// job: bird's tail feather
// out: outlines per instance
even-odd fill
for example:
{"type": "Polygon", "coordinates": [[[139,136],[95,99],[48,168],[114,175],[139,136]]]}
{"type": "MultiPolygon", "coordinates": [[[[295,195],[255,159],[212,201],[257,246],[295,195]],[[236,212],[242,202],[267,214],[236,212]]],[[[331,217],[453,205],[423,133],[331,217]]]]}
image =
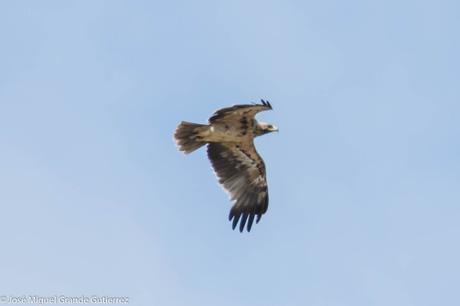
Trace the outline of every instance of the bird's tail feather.
{"type": "Polygon", "coordinates": [[[193,123],[182,121],[176,129],[174,136],[176,142],[180,151],[182,151],[187,154],[192,152],[196,150],[207,143],[203,141],[199,134],[209,128],[207,125],[193,123]]]}

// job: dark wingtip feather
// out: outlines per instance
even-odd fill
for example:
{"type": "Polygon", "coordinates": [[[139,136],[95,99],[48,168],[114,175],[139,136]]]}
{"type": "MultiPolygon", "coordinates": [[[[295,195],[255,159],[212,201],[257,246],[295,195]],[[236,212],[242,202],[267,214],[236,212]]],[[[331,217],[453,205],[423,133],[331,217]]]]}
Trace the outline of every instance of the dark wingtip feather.
{"type": "Polygon", "coordinates": [[[240,232],[243,232],[248,216],[248,214],[246,211],[244,214],[243,212],[242,218],[240,224],[240,229],[239,227],[240,232]]]}
{"type": "Polygon", "coordinates": [[[254,219],[255,215],[254,213],[251,213],[248,220],[247,228],[247,232],[250,232],[254,219]]]}
{"type": "Polygon", "coordinates": [[[261,102],[263,106],[266,106],[270,108],[271,110],[272,108],[272,107],[269,101],[267,101],[263,99],[261,99],[261,102]]]}
{"type": "Polygon", "coordinates": [[[245,226],[248,233],[249,231],[250,233],[255,218],[256,216],[257,215],[256,223],[258,223],[261,217],[261,214],[255,214],[254,212],[247,212],[239,213],[233,209],[232,209],[229,214],[228,218],[232,223],[232,229],[235,230],[238,226],[238,230],[243,233],[245,226]]]}
{"type": "Polygon", "coordinates": [[[238,214],[234,215],[233,220],[232,227],[233,231],[236,227],[240,218],[241,214],[238,214]]]}

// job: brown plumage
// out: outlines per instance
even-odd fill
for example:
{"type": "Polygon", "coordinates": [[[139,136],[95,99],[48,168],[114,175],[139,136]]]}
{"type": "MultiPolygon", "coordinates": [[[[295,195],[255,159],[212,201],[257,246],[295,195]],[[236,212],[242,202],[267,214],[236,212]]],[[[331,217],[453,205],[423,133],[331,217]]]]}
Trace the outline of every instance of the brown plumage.
{"type": "Polygon", "coordinates": [[[262,100],[262,104],[255,104],[237,105],[216,111],[209,120],[209,125],[181,122],[177,128],[174,136],[180,151],[188,154],[207,144],[207,153],[216,174],[220,183],[230,195],[231,199],[234,203],[228,216],[234,230],[239,223],[239,230],[243,231],[245,225],[249,233],[256,216],[256,224],[268,209],[268,192],[265,166],[264,162],[256,150],[253,141],[255,137],[278,130],[275,126],[257,121],[254,116],[259,112],[273,109],[269,102],[262,100]]]}

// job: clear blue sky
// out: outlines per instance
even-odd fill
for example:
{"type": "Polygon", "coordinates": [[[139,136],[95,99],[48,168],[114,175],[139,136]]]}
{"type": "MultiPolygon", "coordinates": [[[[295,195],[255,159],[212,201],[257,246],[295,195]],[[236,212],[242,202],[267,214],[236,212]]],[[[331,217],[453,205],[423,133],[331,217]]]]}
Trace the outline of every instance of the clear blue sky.
{"type": "Polygon", "coordinates": [[[460,276],[460,6],[458,1],[290,1],[3,1],[0,5],[0,242],[0,295],[128,295],[132,305],[196,306],[235,305],[391,306],[458,305],[460,276]],[[258,138],[256,144],[268,168],[270,199],[269,211],[249,234],[232,231],[227,218],[230,202],[215,179],[203,149],[187,157],[177,151],[171,135],[180,120],[205,122],[215,109],[239,103],[255,102],[262,98],[270,100],[275,111],[259,114],[259,119],[279,125],[280,133],[258,138]]]}

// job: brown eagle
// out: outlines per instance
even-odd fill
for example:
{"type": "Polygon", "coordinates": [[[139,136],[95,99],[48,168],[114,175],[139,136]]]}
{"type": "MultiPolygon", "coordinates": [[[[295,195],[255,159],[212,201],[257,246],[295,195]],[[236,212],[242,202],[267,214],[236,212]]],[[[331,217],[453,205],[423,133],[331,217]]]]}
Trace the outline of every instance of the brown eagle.
{"type": "Polygon", "coordinates": [[[187,154],[207,144],[207,153],[220,183],[230,195],[234,204],[230,211],[229,216],[233,229],[239,224],[239,229],[241,233],[247,223],[247,232],[250,232],[255,216],[257,224],[268,207],[268,194],[265,163],[257,152],[253,141],[255,137],[279,130],[274,125],[258,122],[254,116],[259,112],[273,109],[268,101],[261,100],[262,104],[254,104],[236,105],[216,111],[209,120],[209,124],[197,124],[183,121],[177,126],[174,136],[179,149],[187,154]]]}

